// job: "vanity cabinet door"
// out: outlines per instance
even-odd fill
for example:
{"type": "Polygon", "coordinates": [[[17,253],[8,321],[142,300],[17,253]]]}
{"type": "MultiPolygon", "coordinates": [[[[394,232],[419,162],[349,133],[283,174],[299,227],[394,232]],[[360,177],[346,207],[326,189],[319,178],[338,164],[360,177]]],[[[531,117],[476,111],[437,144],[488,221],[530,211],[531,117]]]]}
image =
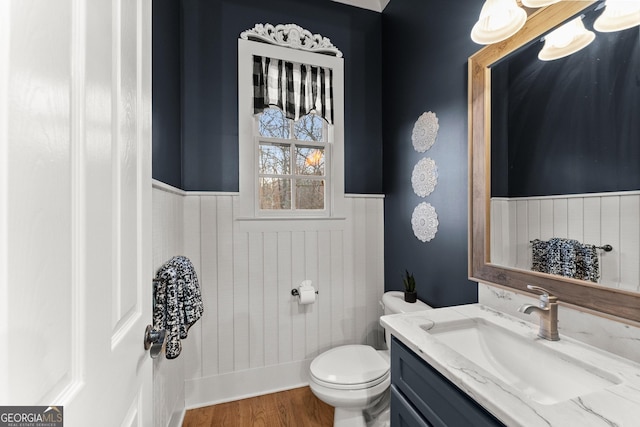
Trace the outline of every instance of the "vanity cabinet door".
{"type": "MultiPolygon", "coordinates": [[[[402,396],[411,403],[430,425],[437,427],[471,426],[478,427],[488,427],[505,426],[502,423],[423,360],[416,355],[407,347],[392,336],[391,363],[391,378],[392,384],[402,396]]],[[[392,399],[392,415],[394,411],[392,399]]]]}

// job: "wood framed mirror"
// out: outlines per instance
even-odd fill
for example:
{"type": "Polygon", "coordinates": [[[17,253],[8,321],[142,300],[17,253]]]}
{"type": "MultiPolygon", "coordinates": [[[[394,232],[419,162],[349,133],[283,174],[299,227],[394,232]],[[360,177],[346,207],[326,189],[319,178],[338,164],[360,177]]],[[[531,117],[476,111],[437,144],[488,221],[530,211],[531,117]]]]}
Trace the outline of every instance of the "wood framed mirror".
{"type": "Polygon", "coordinates": [[[491,159],[491,67],[519,49],[538,40],[545,34],[594,5],[597,1],[562,1],[547,7],[528,11],[529,15],[525,26],[508,40],[485,47],[468,59],[469,157],[469,279],[522,292],[528,292],[526,286],[531,284],[545,288],[558,297],[561,303],[574,306],[583,311],[627,321],[640,322],[640,293],[605,287],[598,284],[565,277],[497,265],[491,262],[490,237],[491,159]]]}

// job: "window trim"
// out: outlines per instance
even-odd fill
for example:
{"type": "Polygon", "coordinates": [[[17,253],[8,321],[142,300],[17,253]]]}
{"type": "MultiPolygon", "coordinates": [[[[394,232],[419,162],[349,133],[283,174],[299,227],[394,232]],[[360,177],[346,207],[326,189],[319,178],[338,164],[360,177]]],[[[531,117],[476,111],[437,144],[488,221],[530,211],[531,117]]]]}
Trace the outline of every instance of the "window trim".
{"type": "Polygon", "coordinates": [[[335,218],[344,217],[345,208],[344,191],[344,62],[342,58],[304,51],[247,40],[238,39],[238,82],[239,150],[239,185],[238,216],[246,219],[255,218],[335,218]],[[260,209],[258,199],[258,166],[257,133],[253,129],[258,125],[253,112],[253,87],[252,83],[254,55],[263,56],[329,68],[333,69],[334,101],[334,124],[327,126],[327,140],[325,144],[329,145],[330,157],[329,167],[325,170],[326,188],[326,207],[325,211],[306,211],[290,210],[273,212],[260,209]]]}

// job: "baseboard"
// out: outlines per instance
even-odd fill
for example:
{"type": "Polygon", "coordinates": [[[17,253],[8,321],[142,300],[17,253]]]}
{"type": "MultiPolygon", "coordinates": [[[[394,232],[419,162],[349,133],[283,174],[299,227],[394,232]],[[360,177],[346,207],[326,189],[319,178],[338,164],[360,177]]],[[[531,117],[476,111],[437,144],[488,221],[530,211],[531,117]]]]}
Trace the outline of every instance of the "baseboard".
{"type": "Polygon", "coordinates": [[[195,379],[185,381],[185,407],[190,409],[217,404],[309,385],[309,367],[312,359],[308,359],[290,363],[259,368],[195,379]]]}
{"type": "Polygon", "coordinates": [[[170,419],[167,427],[181,427],[183,423],[186,410],[183,406],[180,412],[174,412],[172,415],[171,419],[170,419]]]}

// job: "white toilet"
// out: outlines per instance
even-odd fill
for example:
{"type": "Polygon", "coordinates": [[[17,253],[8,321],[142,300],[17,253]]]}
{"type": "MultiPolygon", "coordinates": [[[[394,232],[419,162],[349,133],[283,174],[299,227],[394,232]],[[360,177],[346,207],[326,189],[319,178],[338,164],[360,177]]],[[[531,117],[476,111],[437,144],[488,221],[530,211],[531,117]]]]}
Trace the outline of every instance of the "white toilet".
{"type": "MultiPolygon", "coordinates": [[[[386,350],[378,350],[366,345],[345,345],[328,350],[315,358],[310,365],[310,389],[321,400],[335,408],[334,427],[342,427],[389,426],[389,408],[390,362],[389,352],[390,334],[385,331],[386,350]]],[[[385,315],[431,309],[431,307],[419,300],[414,303],[405,303],[403,292],[391,291],[384,294],[381,301],[385,315]]]]}

